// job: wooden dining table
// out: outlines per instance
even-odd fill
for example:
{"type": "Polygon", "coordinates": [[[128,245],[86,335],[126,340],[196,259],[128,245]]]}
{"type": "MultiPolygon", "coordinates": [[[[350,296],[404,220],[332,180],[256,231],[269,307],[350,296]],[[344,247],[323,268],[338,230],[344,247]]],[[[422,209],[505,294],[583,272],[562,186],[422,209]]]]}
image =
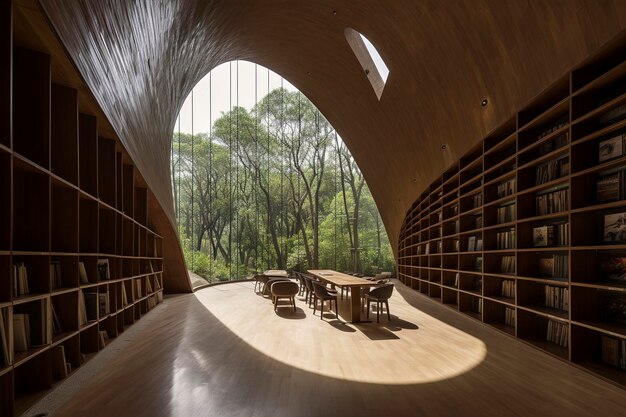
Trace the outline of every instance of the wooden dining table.
{"type": "Polygon", "coordinates": [[[341,287],[346,287],[350,289],[350,322],[355,323],[364,322],[366,321],[361,320],[361,288],[373,287],[381,284],[332,270],[308,270],[309,273],[324,282],[332,284],[341,287]]]}

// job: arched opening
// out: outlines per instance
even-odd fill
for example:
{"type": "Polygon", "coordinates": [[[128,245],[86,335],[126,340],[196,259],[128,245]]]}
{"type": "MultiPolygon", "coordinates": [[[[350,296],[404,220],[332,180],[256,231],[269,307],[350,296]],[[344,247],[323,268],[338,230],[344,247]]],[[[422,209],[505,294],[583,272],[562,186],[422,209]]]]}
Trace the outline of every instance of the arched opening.
{"type": "Polygon", "coordinates": [[[172,156],[173,189],[179,234],[189,269],[210,282],[244,278],[264,269],[286,269],[303,270],[321,267],[372,274],[384,271],[393,272],[395,265],[390,245],[376,206],[358,166],[336,131],[313,104],[290,83],[268,69],[246,61],[234,61],[217,66],[195,86],[182,107],[173,133],[172,156]]]}

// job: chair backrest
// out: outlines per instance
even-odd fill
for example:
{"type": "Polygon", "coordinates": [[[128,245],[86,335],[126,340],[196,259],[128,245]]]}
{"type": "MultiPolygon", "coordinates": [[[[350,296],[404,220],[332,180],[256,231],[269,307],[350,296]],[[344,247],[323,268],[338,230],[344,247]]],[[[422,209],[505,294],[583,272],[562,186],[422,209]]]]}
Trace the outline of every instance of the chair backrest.
{"type": "Polygon", "coordinates": [[[269,276],[263,274],[259,274],[261,275],[258,275],[258,279],[261,283],[266,284],[269,279],[269,276]]]}
{"type": "Polygon", "coordinates": [[[297,283],[290,281],[276,281],[271,284],[271,291],[272,295],[277,296],[293,296],[297,294],[299,290],[299,287],[297,283]]]}
{"type": "Polygon", "coordinates": [[[320,283],[316,281],[311,281],[311,282],[313,286],[313,290],[316,296],[320,298],[324,298],[326,296],[330,295],[326,287],[320,283]]]}
{"type": "Polygon", "coordinates": [[[393,292],[394,287],[394,283],[387,283],[389,284],[384,284],[371,290],[369,293],[370,296],[374,297],[379,300],[388,300],[391,296],[393,292]]]}
{"type": "Polygon", "coordinates": [[[313,291],[313,287],[312,283],[313,283],[312,279],[306,276],[303,277],[305,284],[306,288],[310,291],[313,291]]]}

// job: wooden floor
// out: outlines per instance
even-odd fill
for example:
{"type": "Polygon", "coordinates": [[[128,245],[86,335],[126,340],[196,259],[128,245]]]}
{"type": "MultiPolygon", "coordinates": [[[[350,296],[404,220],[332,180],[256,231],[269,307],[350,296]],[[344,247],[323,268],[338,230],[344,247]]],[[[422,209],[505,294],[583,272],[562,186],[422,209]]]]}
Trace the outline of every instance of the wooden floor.
{"type": "Polygon", "coordinates": [[[295,314],[286,305],[274,313],[270,301],[253,292],[251,283],[237,283],[210,287],[193,294],[169,298],[161,309],[162,320],[154,320],[100,373],[53,415],[58,416],[344,416],[621,416],[626,408],[626,391],[534,349],[414,292],[396,281],[397,288],[391,301],[392,323],[381,317],[381,323],[349,325],[326,312],[322,322],[302,301],[298,302],[295,314]]]}

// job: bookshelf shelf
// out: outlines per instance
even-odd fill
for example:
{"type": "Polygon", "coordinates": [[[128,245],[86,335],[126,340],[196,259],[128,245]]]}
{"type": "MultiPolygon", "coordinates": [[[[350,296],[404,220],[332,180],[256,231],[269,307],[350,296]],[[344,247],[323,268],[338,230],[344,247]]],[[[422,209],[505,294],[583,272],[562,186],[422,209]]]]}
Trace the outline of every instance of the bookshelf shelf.
{"type": "MultiPolygon", "coordinates": [[[[108,343],[163,300],[163,237],[150,227],[153,214],[149,208],[149,191],[118,138],[103,138],[102,133],[111,129],[102,117],[86,113],[98,108],[86,92],[86,86],[68,87],[67,79],[82,79],[75,74],[60,74],[74,69],[62,69],[58,59],[45,52],[49,47],[36,41],[38,52],[21,45],[33,45],[33,41],[19,38],[30,31],[21,27],[16,39],[10,22],[0,31],[1,42],[12,45],[5,53],[0,72],[0,168],[0,337],[0,417],[20,415],[48,390],[109,344],[108,343]],[[135,282],[139,282],[138,295],[134,295],[135,282]],[[83,321],[83,311],[91,315],[83,321]]],[[[12,2],[2,2],[0,20],[12,20],[12,2]]]]}
{"type": "Polygon", "coordinates": [[[613,58],[605,54],[568,73],[481,141],[422,192],[407,212],[398,243],[398,277],[409,287],[443,304],[541,350],[621,385],[626,385],[626,173],[626,136],[626,65],[616,49],[613,58]],[[441,254],[432,252],[441,241],[441,254]],[[431,254],[424,255],[427,242],[431,254]],[[542,238],[542,233],[549,233],[549,239],[542,238]],[[475,245],[480,238],[482,246],[475,245]]]}

